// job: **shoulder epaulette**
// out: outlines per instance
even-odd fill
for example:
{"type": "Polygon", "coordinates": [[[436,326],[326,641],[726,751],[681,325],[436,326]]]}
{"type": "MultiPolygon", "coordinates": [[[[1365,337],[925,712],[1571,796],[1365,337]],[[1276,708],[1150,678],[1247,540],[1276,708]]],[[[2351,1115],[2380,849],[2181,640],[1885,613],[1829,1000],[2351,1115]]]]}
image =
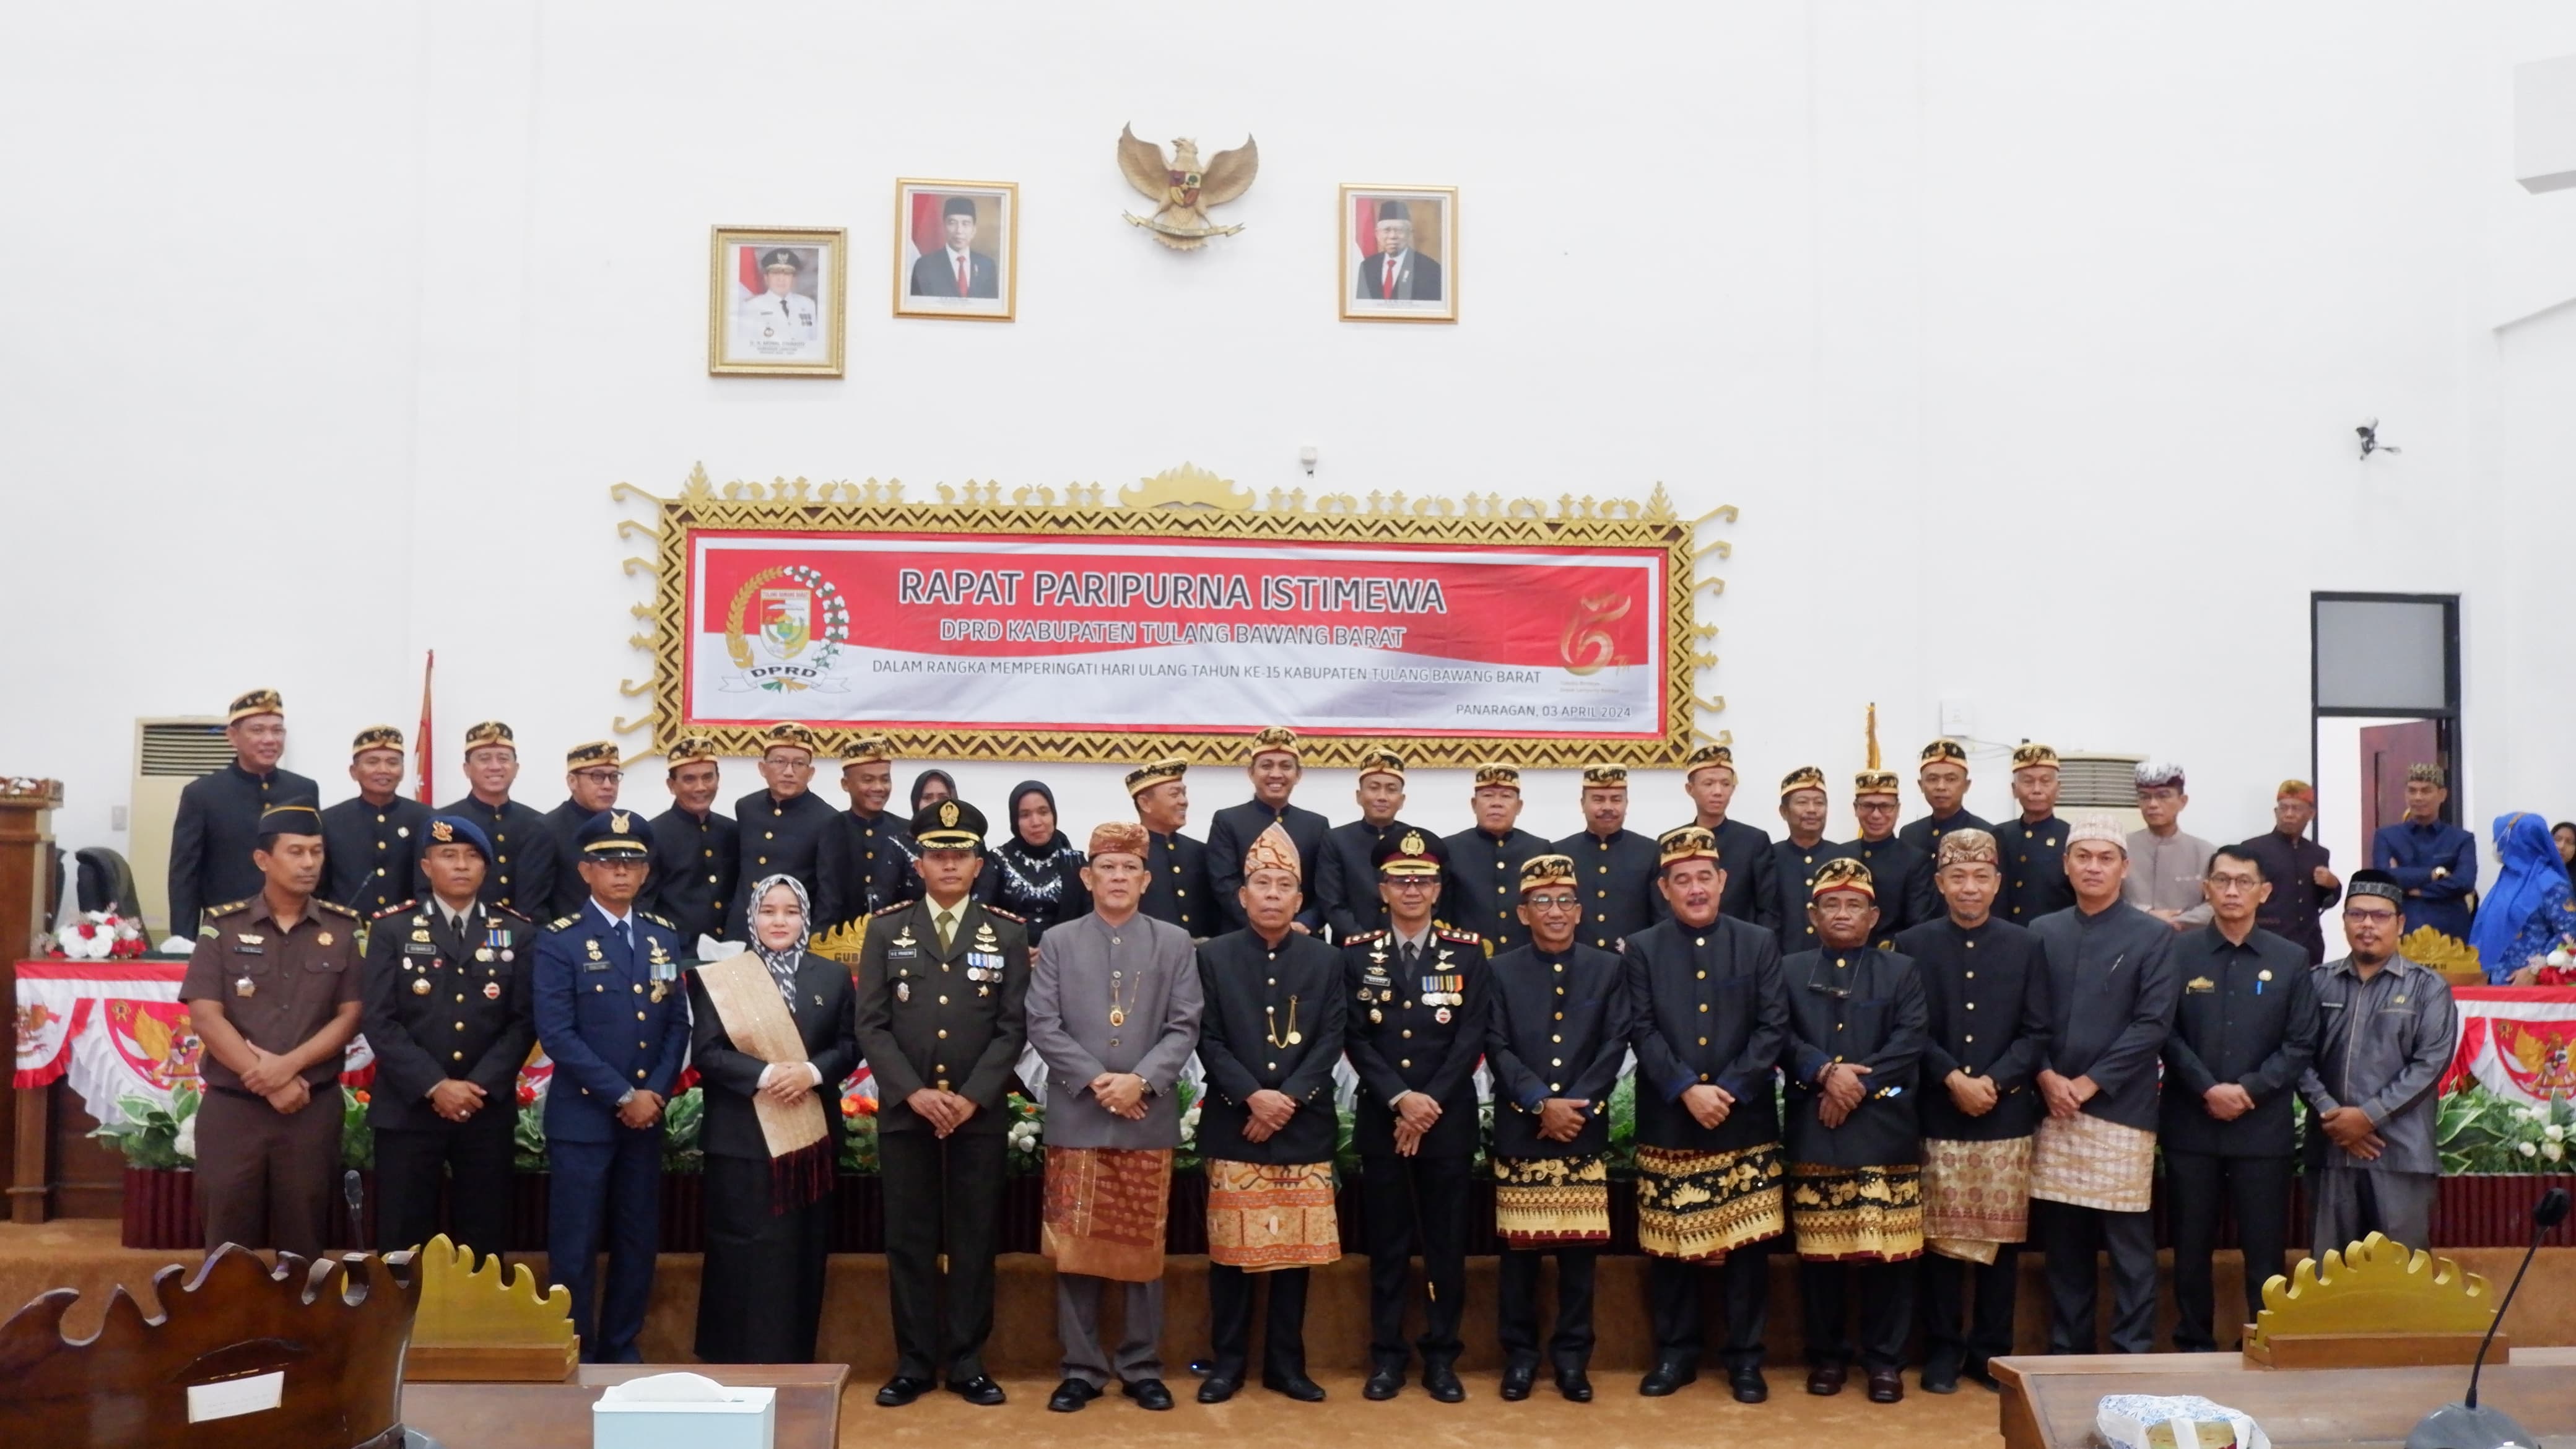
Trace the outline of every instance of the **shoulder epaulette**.
{"type": "Polygon", "coordinates": [[[987,914],[1018,924],[1025,924],[1025,917],[986,904],[984,908],[987,914]]]}
{"type": "Polygon", "coordinates": [[[523,923],[534,924],[532,918],[511,906],[487,902],[480,907],[486,914],[502,916],[523,923]]]}
{"type": "Polygon", "coordinates": [[[1437,927],[1437,933],[1440,938],[1459,944],[1470,945],[1482,944],[1483,938],[1477,933],[1450,927],[1437,927]]]}
{"type": "Polygon", "coordinates": [[[256,896],[205,908],[200,914],[205,917],[211,917],[230,914],[246,909],[258,898],[256,896]]]}
{"type": "Polygon", "coordinates": [[[547,924],[545,928],[550,931],[558,931],[566,929],[576,924],[579,919],[577,915],[566,915],[555,919],[547,924]]]}
{"type": "Polygon", "coordinates": [[[1386,938],[1390,933],[1385,929],[1378,929],[1343,938],[1341,944],[1348,946],[1364,944],[1386,938]]]}
{"type": "Polygon", "coordinates": [[[910,908],[918,902],[911,900],[905,900],[882,907],[871,913],[871,917],[890,915],[910,908]]]}
{"type": "Polygon", "coordinates": [[[419,905],[416,897],[374,913],[369,917],[369,921],[375,921],[414,910],[419,905]]]}
{"type": "Polygon", "coordinates": [[[643,919],[665,929],[674,931],[678,929],[673,922],[663,917],[650,913],[636,912],[643,919]]]}
{"type": "Polygon", "coordinates": [[[315,903],[323,909],[353,919],[360,919],[360,913],[354,909],[337,903],[317,899],[315,903]]]}

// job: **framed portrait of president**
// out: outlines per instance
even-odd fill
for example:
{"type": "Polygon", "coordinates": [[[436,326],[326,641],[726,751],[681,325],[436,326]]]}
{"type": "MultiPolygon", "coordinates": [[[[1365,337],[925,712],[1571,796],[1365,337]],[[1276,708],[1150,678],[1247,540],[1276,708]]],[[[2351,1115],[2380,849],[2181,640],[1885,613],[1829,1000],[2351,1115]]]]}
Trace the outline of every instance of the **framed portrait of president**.
{"type": "Polygon", "coordinates": [[[1017,183],[904,178],[896,182],[893,312],[898,317],[1012,321],[1016,310],[1016,249],[1019,195],[1017,183]]]}
{"type": "Polygon", "coordinates": [[[1362,321],[1456,322],[1460,281],[1457,187],[1375,186],[1345,184],[1340,187],[1337,230],[1341,259],[1339,293],[1341,319],[1362,321]]]}
{"type": "Polygon", "coordinates": [[[713,227],[707,362],[710,374],[844,376],[844,307],[845,233],[842,229],[713,227]]]}

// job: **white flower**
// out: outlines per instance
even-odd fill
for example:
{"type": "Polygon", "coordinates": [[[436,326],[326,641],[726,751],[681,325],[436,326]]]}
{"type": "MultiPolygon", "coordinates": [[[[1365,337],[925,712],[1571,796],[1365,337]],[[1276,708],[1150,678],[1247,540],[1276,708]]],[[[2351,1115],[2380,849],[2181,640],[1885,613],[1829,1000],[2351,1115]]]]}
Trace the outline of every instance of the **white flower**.
{"type": "Polygon", "coordinates": [[[2516,1119],[2525,1122],[2537,1122],[2541,1120],[2541,1114],[2537,1109],[2526,1106],[2518,1106],[2513,1109],[2516,1119]]]}
{"type": "Polygon", "coordinates": [[[2542,1145],[2542,1155],[2552,1162],[2561,1161],[2565,1155],[2565,1149],[2559,1142],[2553,1141],[2542,1145]]]}
{"type": "Polygon", "coordinates": [[[179,1123],[174,1140],[174,1149],[180,1160],[193,1164],[196,1158],[196,1139],[197,1117],[193,1113],[179,1123]]]}
{"type": "Polygon", "coordinates": [[[2569,965],[2571,960],[2575,960],[2563,946],[2552,950],[2545,959],[2546,964],[2555,967],[2563,967],[2569,965]]]}
{"type": "Polygon", "coordinates": [[[2544,1127],[2543,1134],[2547,1141],[2554,1143],[2560,1143],[2564,1141],[2567,1135],[2565,1127],[2559,1124],[2551,1123],[2544,1127]]]}
{"type": "Polygon", "coordinates": [[[2527,1141],[2518,1144],[2517,1149],[2520,1154],[2528,1158],[2536,1156],[2538,1152],[2538,1148],[2536,1144],[2527,1141]]]}

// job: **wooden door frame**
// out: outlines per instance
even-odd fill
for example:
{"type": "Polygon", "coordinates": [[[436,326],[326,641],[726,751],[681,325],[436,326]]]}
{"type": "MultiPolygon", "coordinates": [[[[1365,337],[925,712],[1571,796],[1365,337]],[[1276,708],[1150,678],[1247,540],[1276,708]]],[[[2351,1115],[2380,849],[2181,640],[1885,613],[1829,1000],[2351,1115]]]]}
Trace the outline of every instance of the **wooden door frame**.
{"type": "MultiPolygon", "coordinates": [[[[2309,614],[2310,635],[2311,755],[2310,780],[2321,778],[2317,723],[2329,717],[2378,719],[2391,721],[2428,720],[2434,723],[2441,761],[2445,767],[2450,795],[2443,808],[2443,819],[2457,825],[2464,794],[2464,740],[2462,730],[2462,654],[2459,625],[2460,595],[2447,594],[2312,590],[2309,614]],[[2443,611],[2445,707],[2437,709],[2318,705],[2319,630],[2316,624],[2319,604],[2353,602],[2424,604],[2439,605],[2443,611]]],[[[2322,818],[2311,825],[2312,838],[2322,837],[2322,818]]]]}

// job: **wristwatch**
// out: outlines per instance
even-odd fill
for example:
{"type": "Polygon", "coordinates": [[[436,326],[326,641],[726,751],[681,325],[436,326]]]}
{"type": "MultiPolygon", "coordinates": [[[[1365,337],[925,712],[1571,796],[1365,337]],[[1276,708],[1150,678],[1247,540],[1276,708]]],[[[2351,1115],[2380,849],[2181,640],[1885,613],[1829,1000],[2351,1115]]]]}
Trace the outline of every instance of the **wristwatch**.
{"type": "Polygon", "coordinates": [[[632,1089],[626,1089],[613,1105],[621,1109],[634,1099],[636,1092],[632,1089]]]}

